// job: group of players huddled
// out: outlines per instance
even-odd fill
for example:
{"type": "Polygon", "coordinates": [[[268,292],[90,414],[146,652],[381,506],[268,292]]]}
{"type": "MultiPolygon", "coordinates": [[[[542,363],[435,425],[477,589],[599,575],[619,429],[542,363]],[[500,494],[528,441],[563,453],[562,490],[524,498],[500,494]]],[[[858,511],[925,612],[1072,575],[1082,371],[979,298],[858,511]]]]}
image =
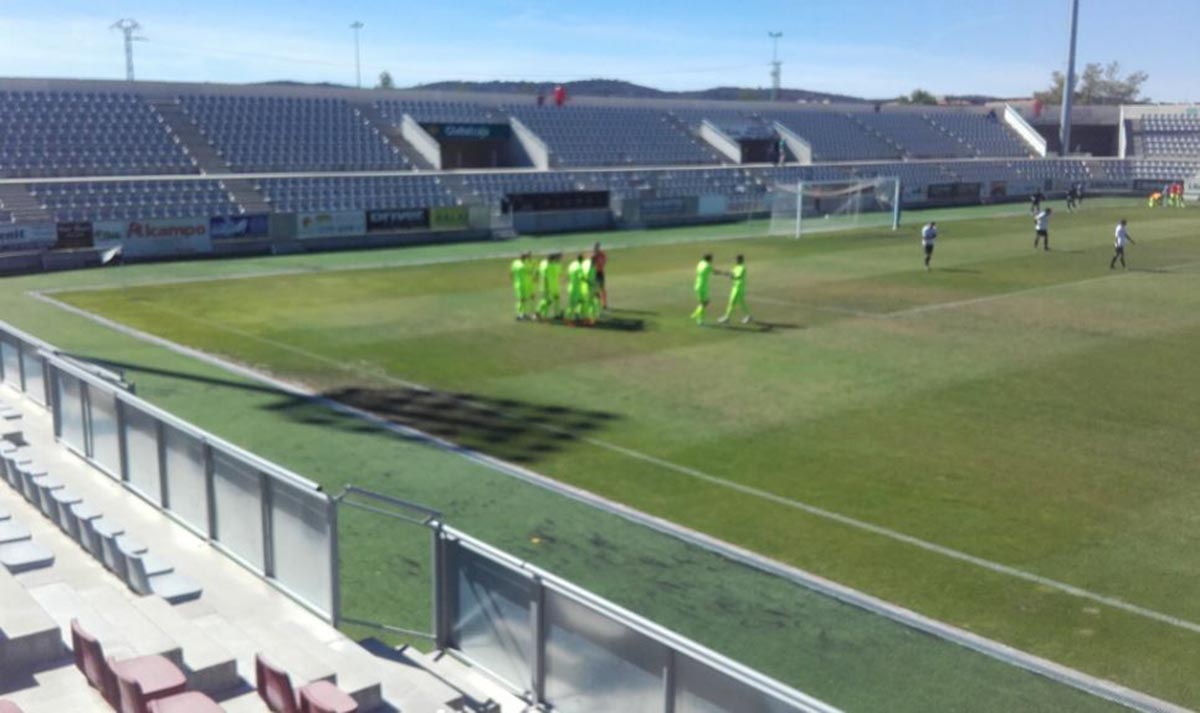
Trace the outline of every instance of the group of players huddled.
{"type": "Polygon", "coordinates": [[[1185,193],[1184,184],[1180,182],[1167,183],[1161,190],[1156,190],[1150,194],[1148,201],[1149,207],[1174,207],[1181,208],[1185,207],[1185,193]]]}
{"type": "Polygon", "coordinates": [[[568,325],[593,326],[608,305],[605,278],[607,256],[598,241],[590,254],[580,253],[567,265],[567,307],[563,309],[561,299],[563,254],[559,252],[549,254],[536,264],[531,252],[525,252],[512,261],[510,270],[516,301],[516,320],[521,321],[532,320],[549,322],[560,321],[568,325]]]}

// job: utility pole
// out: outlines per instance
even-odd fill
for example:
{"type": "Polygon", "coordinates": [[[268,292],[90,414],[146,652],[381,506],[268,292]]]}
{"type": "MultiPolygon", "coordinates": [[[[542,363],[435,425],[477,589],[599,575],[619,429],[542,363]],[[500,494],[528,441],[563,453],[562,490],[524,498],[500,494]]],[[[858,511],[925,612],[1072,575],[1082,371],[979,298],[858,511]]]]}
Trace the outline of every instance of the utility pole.
{"type": "Polygon", "coordinates": [[[781,63],[778,56],[778,48],[779,40],[784,34],[780,31],[771,31],[767,33],[773,41],[773,54],[771,76],[772,82],[771,101],[777,101],[778,99],[781,86],[781,63]]]}
{"type": "Polygon", "coordinates": [[[365,25],[360,21],[355,21],[349,27],[354,31],[355,51],[356,85],[358,88],[362,88],[361,75],[360,48],[360,31],[365,25]]]}
{"type": "Polygon", "coordinates": [[[1074,90],[1076,78],[1075,73],[1079,4],[1079,0],[1071,0],[1070,36],[1067,73],[1065,78],[1061,110],[1060,127],[1060,156],[1067,156],[1070,152],[1071,128],[1074,90]]]}
{"type": "Polygon", "coordinates": [[[114,29],[122,31],[124,35],[124,43],[126,66],[126,80],[131,82],[134,81],[133,48],[132,43],[136,41],[146,41],[146,38],[141,36],[135,36],[135,33],[141,30],[139,23],[135,20],[126,18],[122,18],[113,24],[110,29],[114,29]]]}

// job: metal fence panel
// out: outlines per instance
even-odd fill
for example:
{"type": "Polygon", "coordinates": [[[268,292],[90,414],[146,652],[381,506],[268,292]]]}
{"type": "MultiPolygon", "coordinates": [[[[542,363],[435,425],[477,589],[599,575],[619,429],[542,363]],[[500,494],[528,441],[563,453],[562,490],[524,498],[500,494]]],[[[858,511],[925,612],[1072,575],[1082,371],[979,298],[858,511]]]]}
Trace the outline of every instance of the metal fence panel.
{"type": "Polygon", "coordinates": [[[676,658],[675,689],[675,713],[723,713],[727,711],[737,711],[741,713],[795,713],[796,707],[724,674],[685,655],[679,654],[676,658]]]}
{"type": "Polygon", "coordinates": [[[33,349],[27,348],[22,351],[22,364],[25,382],[25,389],[27,396],[40,405],[46,406],[46,395],[44,373],[44,361],[33,349]]]}
{"type": "Polygon", "coordinates": [[[167,497],[170,510],[186,523],[202,533],[208,534],[208,500],[206,480],[205,449],[202,441],[172,426],[164,426],[166,453],[167,497]]]}
{"type": "Polygon", "coordinates": [[[447,565],[451,568],[450,580],[455,591],[452,599],[451,644],[469,658],[519,690],[528,690],[531,679],[533,635],[530,609],[535,593],[534,584],[529,578],[451,542],[447,565]]]}
{"type": "Polygon", "coordinates": [[[213,450],[214,493],[215,501],[212,505],[216,516],[216,539],[221,545],[260,572],[264,571],[263,516],[262,477],[260,473],[234,457],[220,450],[213,450]]]}
{"type": "Polygon", "coordinates": [[[115,399],[113,392],[94,387],[88,389],[88,406],[90,410],[90,417],[92,448],[92,459],[110,475],[120,479],[120,447],[118,437],[118,420],[115,399]]]}
{"type": "Polygon", "coordinates": [[[546,630],[545,655],[545,700],[562,713],[599,713],[616,710],[626,713],[660,713],[664,708],[664,674],[670,657],[667,647],[611,618],[560,593],[548,589],[545,595],[545,624],[546,630]]]}
{"type": "Polygon", "coordinates": [[[82,385],[78,378],[57,369],[57,392],[56,396],[61,420],[61,429],[60,438],[69,446],[81,454],[86,454],[86,444],[83,407],[82,400],[82,385]]]}
{"type": "Polygon", "coordinates": [[[1,339],[0,344],[0,361],[2,361],[4,382],[9,384],[19,389],[21,388],[20,354],[17,342],[9,339],[1,339]]]}
{"type": "Polygon", "coordinates": [[[299,489],[275,480],[271,500],[274,576],[284,586],[323,612],[332,613],[332,532],[329,500],[323,493],[299,489]]]}
{"type": "Polygon", "coordinates": [[[153,502],[162,504],[161,481],[157,421],[151,416],[135,408],[126,407],[124,414],[124,434],[127,458],[127,472],[128,484],[153,502]]]}

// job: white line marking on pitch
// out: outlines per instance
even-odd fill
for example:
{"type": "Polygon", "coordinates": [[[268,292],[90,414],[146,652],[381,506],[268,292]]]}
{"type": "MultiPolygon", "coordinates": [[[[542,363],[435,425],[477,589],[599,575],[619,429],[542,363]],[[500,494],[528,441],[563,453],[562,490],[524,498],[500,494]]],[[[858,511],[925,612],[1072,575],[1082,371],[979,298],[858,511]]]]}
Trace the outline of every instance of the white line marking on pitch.
{"type": "MultiPolygon", "coordinates": [[[[769,304],[853,315],[865,318],[884,319],[894,319],[936,311],[976,305],[1057,289],[1077,286],[1111,279],[1132,274],[1139,275],[1145,273],[1134,270],[1111,273],[1074,281],[1053,283],[1024,289],[944,302],[926,304],[889,312],[878,312],[837,306],[821,305],[763,297],[751,297],[749,301],[769,304]]],[[[1200,260],[1160,268],[1157,272],[1176,272],[1200,265],[1200,260]]]]}
{"type": "MultiPolygon", "coordinates": [[[[1040,585],[1194,633],[1200,633],[1200,624],[1023,570],[979,557],[891,529],[767,491],[723,478],[631,449],[594,438],[583,437],[584,442],[717,486],[772,502],[850,527],[874,534],[991,571],[1040,585]]],[[[339,370],[368,378],[375,378],[406,387],[429,391],[428,388],[384,374],[370,372],[336,359],[284,344],[168,309],[162,309],[168,313],[252,340],[318,360],[339,370]]],[[[116,325],[128,334],[151,341],[174,351],[187,354],[205,353],[137,330],[35,292],[39,298],[72,312],[109,326],[116,325]]],[[[1110,277],[1105,276],[1079,282],[1089,282],[1110,277]]],[[[239,365],[239,371],[254,371],[239,365]]],[[[555,430],[553,426],[543,426],[555,430]]]]}

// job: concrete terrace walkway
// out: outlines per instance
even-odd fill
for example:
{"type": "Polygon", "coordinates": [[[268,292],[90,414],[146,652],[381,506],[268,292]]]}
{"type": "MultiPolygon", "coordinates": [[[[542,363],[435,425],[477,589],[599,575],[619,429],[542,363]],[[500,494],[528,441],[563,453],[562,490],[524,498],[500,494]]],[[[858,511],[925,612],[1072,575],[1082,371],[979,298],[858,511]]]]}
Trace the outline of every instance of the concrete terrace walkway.
{"type": "Polygon", "coordinates": [[[126,532],[149,547],[151,555],[204,586],[201,598],[174,606],[155,596],[140,597],[5,483],[0,485],[0,510],[28,529],[33,541],[52,551],[56,559],[51,566],[15,575],[0,569],[0,642],[9,637],[6,629],[21,625],[11,619],[49,621],[59,627],[66,648],[35,665],[6,664],[0,672],[0,699],[10,700],[29,712],[105,710],[107,705],[87,684],[70,659],[70,619],[77,618],[100,639],[107,653],[119,658],[160,653],[183,665],[192,688],[205,691],[229,711],[266,711],[254,690],[254,654],[262,653],[289,671],[295,685],[326,678],[356,697],[363,710],[427,712],[473,710],[476,703],[493,699],[504,713],[527,710],[522,701],[450,657],[433,657],[408,649],[387,658],[377,657],[55,442],[49,413],[6,388],[0,400],[19,409],[26,456],[106,517],[122,524],[126,532]]]}

